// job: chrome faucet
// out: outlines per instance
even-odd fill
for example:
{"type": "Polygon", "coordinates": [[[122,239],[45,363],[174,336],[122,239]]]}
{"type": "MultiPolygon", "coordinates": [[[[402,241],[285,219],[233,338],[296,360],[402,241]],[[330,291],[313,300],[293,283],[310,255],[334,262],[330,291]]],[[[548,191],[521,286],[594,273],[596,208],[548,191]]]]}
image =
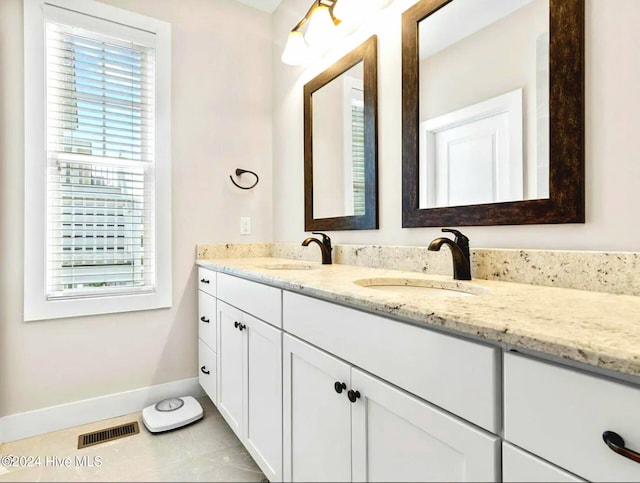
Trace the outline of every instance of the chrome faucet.
{"type": "Polygon", "coordinates": [[[322,235],[322,241],[314,237],[307,238],[302,242],[302,246],[308,246],[312,242],[318,244],[321,250],[322,254],[322,264],[332,264],[332,248],[331,241],[330,237],[323,233],[319,232],[312,232],[313,234],[322,235]]]}
{"type": "Polygon", "coordinates": [[[444,228],[441,232],[449,232],[455,235],[455,240],[444,237],[440,237],[433,240],[429,245],[428,250],[433,251],[439,251],[443,244],[449,245],[453,260],[453,278],[456,280],[471,280],[470,258],[469,243],[469,238],[464,235],[458,230],[444,228]]]}

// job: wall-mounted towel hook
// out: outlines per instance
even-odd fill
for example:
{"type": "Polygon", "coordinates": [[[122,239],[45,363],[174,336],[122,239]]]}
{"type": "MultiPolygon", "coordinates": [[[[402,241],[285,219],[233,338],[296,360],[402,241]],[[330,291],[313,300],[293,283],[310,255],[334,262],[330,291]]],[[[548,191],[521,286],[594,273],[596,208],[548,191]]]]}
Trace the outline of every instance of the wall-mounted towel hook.
{"type": "Polygon", "coordinates": [[[232,176],[230,174],[230,178],[233,184],[237,187],[244,190],[248,190],[253,188],[257,185],[259,181],[259,177],[258,176],[255,172],[238,168],[238,169],[235,170],[235,175],[239,178],[242,174],[247,173],[252,174],[256,179],[254,183],[250,186],[246,187],[241,186],[235,182],[232,176]]]}

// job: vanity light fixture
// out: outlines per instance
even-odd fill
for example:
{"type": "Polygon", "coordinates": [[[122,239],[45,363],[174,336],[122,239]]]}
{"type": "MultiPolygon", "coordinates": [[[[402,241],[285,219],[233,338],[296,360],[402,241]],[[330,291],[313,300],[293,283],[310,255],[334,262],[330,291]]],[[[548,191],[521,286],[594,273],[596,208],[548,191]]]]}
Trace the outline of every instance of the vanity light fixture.
{"type": "Polygon", "coordinates": [[[391,0],[315,0],[305,15],[295,26],[289,34],[287,42],[281,58],[282,62],[289,65],[301,65],[306,63],[318,56],[331,47],[334,42],[338,37],[354,30],[372,14],[389,4],[391,0]]]}
{"type": "Polygon", "coordinates": [[[289,34],[286,46],[281,57],[282,62],[291,65],[300,65],[305,63],[311,56],[311,50],[318,50],[328,47],[331,42],[336,36],[336,26],[340,23],[339,19],[335,17],[333,10],[339,0],[315,0],[305,15],[296,25],[289,34]],[[303,35],[302,29],[306,24],[306,30],[303,35]]]}

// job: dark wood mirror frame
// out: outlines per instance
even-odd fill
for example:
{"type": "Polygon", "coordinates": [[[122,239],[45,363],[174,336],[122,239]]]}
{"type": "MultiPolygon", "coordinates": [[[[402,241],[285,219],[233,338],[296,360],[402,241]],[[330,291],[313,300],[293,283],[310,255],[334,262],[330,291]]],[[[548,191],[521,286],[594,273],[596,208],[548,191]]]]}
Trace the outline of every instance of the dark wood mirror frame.
{"type": "Polygon", "coordinates": [[[402,119],[403,126],[402,193],[403,227],[452,226],[471,226],[567,223],[585,223],[584,114],[584,0],[550,0],[550,50],[549,54],[550,90],[549,94],[550,122],[549,198],[475,205],[420,209],[418,203],[419,182],[418,178],[419,154],[418,138],[419,106],[419,22],[454,0],[423,0],[404,12],[402,18],[402,119]]]}
{"type": "Polygon", "coordinates": [[[377,160],[378,156],[377,137],[377,37],[373,36],[324,71],[304,86],[304,179],[305,201],[305,231],[326,230],[361,230],[378,228],[378,191],[377,160]],[[361,215],[318,218],[313,218],[313,181],[312,94],[360,62],[363,61],[365,162],[365,214],[361,215]]]}

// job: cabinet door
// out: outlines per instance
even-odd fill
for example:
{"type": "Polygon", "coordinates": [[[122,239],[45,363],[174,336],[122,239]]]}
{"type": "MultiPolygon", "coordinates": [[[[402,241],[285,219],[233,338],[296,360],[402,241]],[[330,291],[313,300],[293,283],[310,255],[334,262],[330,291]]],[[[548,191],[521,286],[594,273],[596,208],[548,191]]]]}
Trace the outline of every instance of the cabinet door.
{"type": "Polygon", "coordinates": [[[394,387],[353,367],[351,376],[353,389],[361,394],[352,405],[353,443],[353,481],[498,481],[500,476],[500,439],[394,387]]]}
{"type": "Polygon", "coordinates": [[[242,314],[246,328],[243,332],[245,353],[244,392],[243,443],[270,481],[282,481],[282,331],[246,314],[242,314]]]}
{"type": "Polygon", "coordinates": [[[522,450],[503,441],[503,482],[583,482],[586,481],[522,450]]]}
{"type": "Polygon", "coordinates": [[[351,445],[350,404],[347,398],[347,391],[350,385],[350,367],[332,356],[290,336],[284,334],[283,341],[284,430],[284,481],[351,481],[351,445]],[[338,394],[334,386],[336,382],[345,384],[347,389],[338,394]]]}
{"type": "Polygon", "coordinates": [[[242,312],[218,300],[217,307],[218,313],[217,366],[218,380],[217,389],[218,409],[237,436],[241,438],[241,433],[243,410],[243,333],[236,325],[242,323],[242,312]]]}

